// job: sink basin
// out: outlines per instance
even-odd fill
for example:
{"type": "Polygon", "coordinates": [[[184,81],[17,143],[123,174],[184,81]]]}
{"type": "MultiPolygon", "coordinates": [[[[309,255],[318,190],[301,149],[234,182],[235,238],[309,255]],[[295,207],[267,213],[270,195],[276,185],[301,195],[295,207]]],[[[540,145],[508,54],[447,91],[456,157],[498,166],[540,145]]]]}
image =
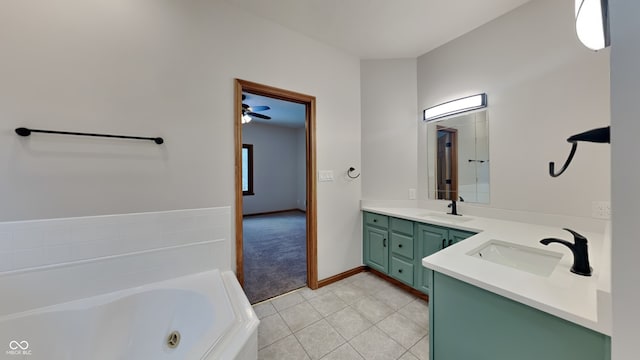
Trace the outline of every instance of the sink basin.
{"type": "Polygon", "coordinates": [[[461,223],[466,222],[472,220],[472,219],[468,217],[451,215],[440,213],[425,213],[418,216],[423,217],[429,217],[438,219],[446,221],[453,223],[461,223]]]}
{"type": "Polygon", "coordinates": [[[564,254],[554,252],[520,245],[493,239],[484,244],[480,247],[466,254],[471,256],[533,274],[546,277],[550,275],[553,271],[564,254]]]}

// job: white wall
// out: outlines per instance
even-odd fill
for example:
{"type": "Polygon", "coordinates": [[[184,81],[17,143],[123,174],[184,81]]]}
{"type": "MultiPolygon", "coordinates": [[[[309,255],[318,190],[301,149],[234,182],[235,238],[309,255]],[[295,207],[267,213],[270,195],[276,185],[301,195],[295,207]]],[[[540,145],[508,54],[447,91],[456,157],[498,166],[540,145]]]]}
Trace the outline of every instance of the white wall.
{"type": "Polygon", "coordinates": [[[362,121],[362,200],[408,200],[408,188],[417,189],[417,135],[418,115],[415,110],[417,95],[416,59],[396,59],[392,60],[362,60],[361,65],[362,121]]]}
{"type": "MultiPolygon", "coordinates": [[[[539,0],[529,3],[473,31],[418,58],[418,111],[446,101],[468,95],[484,92],[488,93],[488,109],[490,148],[491,208],[583,217],[591,217],[591,201],[610,200],[610,146],[600,144],[580,144],[572,165],[561,177],[551,178],[548,173],[548,161],[554,161],[560,168],[568,155],[571,146],[565,141],[570,135],[609,124],[609,50],[594,53],[584,48],[575,37],[573,1],[539,0]]],[[[426,125],[421,122],[418,152],[420,199],[427,199],[426,138],[426,125]]],[[[428,206],[430,202],[424,201],[422,205],[428,206]]]]}
{"type": "Polygon", "coordinates": [[[638,139],[640,132],[640,121],[638,121],[638,99],[640,99],[640,44],[638,40],[640,25],[638,18],[640,11],[640,3],[636,1],[610,0],[612,45],[611,50],[612,162],[612,267],[613,321],[612,360],[629,360],[638,358],[638,340],[640,336],[640,313],[637,308],[640,303],[640,287],[636,270],[640,251],[640,243],[638,239],[638,217],[640,213],[640,192],[636,191],[640,180],[640,169],[637,164],[637,155],[640,150],[638,139]]]}
{"type": "MultiPolygon", "coordinates": [[[[351,164],[360,165],[360,102],[359,59],[240,10],[221,1],[122,0],[104,1],[59,0],[31,2],[9,0],[0,2],[0,157],[0,220],[32,219],[234,205],[233,78],[239,78],[317,96],[317,163],[319,169],[345,169],[351,164]],[[12,129],[19,126],[60,130],[84,131],[165,137],[166,145],[160,146],[145,142],[39,135],[26,139],[18,138],[12,129]]],[[[320,279],[360,265],[361,226],[359,220],[360,183],[337,182],[318,185],[318,262],[320,279]]]]}
{"type": "Polygon", "coordinates": [[[298,129],[251,122],[242,126],[243,144],[253,144],[253,185],[254,195],[243,196],[243,214],[254,214],[275,211],[288,210],[297,208],[297,189],[300,177],[304,178],[305,168],[299,169],[298,138],[298,129]]]}

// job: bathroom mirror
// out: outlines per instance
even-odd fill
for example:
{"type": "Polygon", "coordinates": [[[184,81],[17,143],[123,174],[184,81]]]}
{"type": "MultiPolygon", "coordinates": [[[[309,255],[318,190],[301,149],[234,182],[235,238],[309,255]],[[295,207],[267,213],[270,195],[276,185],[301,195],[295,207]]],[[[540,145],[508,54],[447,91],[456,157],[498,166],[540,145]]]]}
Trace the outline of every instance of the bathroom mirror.
{"type": "Polygon", "coordinates": [[[487,111],[474,112],[427,124],[428,189],[429,199],[452,200],[477,203],[489,203],[490,198],[489,173],[490,166],[489,159],[489,139],[487,111]]]}

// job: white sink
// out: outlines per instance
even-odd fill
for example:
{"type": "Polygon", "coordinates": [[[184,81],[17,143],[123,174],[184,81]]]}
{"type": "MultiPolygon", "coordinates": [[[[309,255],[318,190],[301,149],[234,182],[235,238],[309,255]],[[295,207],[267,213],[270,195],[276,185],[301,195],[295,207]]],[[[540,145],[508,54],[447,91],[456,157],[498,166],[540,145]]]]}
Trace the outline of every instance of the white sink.
{"type": "Polygon", "coordinates": [[[466,222],[472,220],[472,219],[468,217],[452,215],[439,213],[425,213],[418,216],[423,217],[429,217],[438,219],[453,223],[461,223],[466,222]]]}
{"type": "Polygon", "coordinates": [[[561,253],[529,247],[493,239],[466,254],[471,256],[533,274],[546,277],[550,275],[553,271],[562,257],[561,253]]]}

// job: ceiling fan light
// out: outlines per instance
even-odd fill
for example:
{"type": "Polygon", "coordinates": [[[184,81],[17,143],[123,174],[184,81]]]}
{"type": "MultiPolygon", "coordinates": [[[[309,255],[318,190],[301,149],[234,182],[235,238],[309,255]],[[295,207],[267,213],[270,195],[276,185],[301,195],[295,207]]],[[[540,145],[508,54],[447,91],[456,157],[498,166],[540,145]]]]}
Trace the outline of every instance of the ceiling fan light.
{"type": "Polygon", "coordinates": [[[608,0],[575,0],[576,32],[579,39],[587,48],[598,51],[605,48],[610,45],[608,13],[608,0]]]}
{"type": "Polygon", "coordinates": [[[242,124],[244,124],[249,123],[252,119],[249,115],[245,114],[243,114],[242,117],[242,124]]]}

